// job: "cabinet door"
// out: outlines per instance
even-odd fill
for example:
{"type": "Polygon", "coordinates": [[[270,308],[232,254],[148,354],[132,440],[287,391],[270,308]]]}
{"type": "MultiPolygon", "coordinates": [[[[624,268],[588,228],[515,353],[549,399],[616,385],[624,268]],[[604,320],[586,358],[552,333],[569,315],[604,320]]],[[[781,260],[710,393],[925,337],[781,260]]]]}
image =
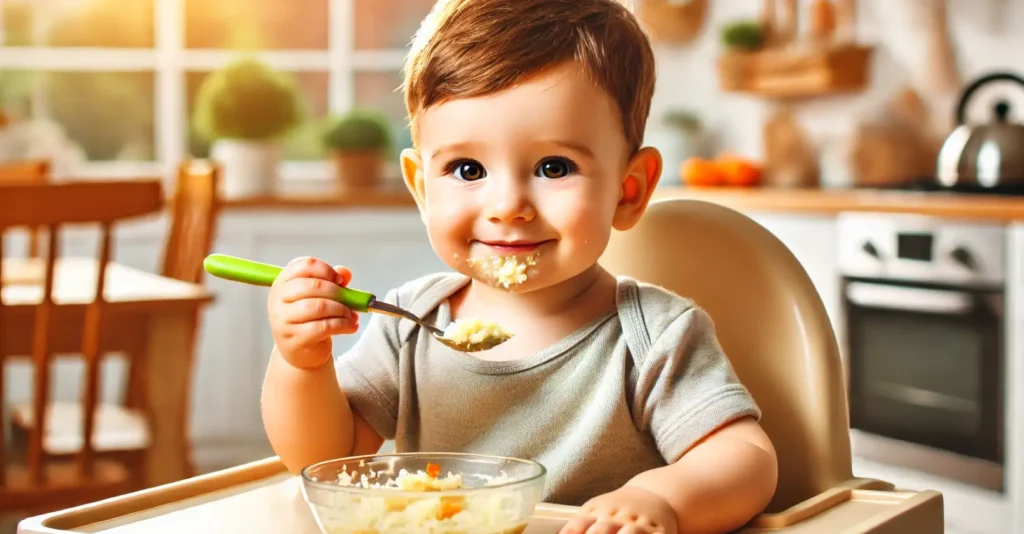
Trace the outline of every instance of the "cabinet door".
{"type": "Polygon", "coordinates": [[[1007,463],[1005,471],[1007,475],[1009,507],[1012,512],[1012,528],[1006,531],[1020,532],[1024,530],[1024,222],[1017,222],[1009,226],[1008,236],[1007,295],[1006,362],[1007,403],[1006,407],[1007,435],[1007,463]]]}
{"type": "Polygon", "coordinates": [[[836,244],[837,221],[833,215],[821,216],[790,214],[748,213],[748,215],[771,232],[783,242],[800,262],[818,291],[837,333],[841,333],[841,302],[839,292],[838,251],[836,244]]]}

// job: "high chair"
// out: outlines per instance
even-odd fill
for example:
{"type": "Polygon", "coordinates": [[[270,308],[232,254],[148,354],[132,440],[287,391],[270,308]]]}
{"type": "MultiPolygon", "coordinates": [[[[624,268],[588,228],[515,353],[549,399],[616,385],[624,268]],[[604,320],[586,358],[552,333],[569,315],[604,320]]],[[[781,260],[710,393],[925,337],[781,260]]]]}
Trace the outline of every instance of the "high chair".
{"type": "Polygon", "coordinates": [[[740,378],[764,412],[760,422],[776,448],[780,474],[775,495],[765,512],[750,523],[751,532],[786,526],[815,525],[805,532],[943,533],[943,501],[938,491],[899,491],[887,482],[853,477],[845,377],[836,338],[820,296],[797,259],[781,241],[753,220],[726,207],[702,201],[675,199],[653,202],[637,226],[626,232],[615,232],[600,262],[610,272],[655,284],[695,301],[711,315],[721,344],[740,378]],[[857,502],[888,503],[864,515],[869,508],[853,507],[857,502]]]}

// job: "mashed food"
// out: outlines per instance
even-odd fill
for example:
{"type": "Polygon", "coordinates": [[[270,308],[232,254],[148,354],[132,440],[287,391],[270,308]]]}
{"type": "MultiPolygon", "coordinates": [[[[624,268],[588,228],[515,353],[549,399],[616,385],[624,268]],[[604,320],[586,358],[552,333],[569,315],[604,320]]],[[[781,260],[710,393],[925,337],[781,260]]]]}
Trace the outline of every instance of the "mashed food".
{"type": "Polygon", "coordinates": [[[536,255],[530,255],[521,259],[516,256],[502,256],[479,259],[472,258],[468,261],[470,265],[478,269],[481,275],[489,279],[493,285],[507,289],[520,285],[527,281],[531,268],[536,266],[536,255]]]}
{"type": "Polygon", "coordinates": [[[477,318],[461,319],[451,322],[444,330],[443,337],[460,345],[475,346],[494,346],[511,338],[512,334],[501,327],[498,323],[477,318]]]}
{"type": "MultiPolygon", "coordinates": [[[[495,490],[478,495],[468,494],[446,495],[442,492],[463,489],[463,476],[449,472],[442,477],[437,464],[428,464],[426,469],[415,472],[401,470],[397,476],[390,477],[382,472],[370,472],[357,477],[347,472],[340,473],[338,483],[343,486],[381,490],[362,496],[338,497],[345,502],[336,502],[334,507],[317,507],[318,520],[328,534],[420,534],[520,534],[525,530],[527,517],[523,517],[523,496],[514,491],[495,490]],[[423,492],[423,497],[411,497],[407,495],[387,495],[388,491],[423,492]]],[[[509,479],[503,475],[498,477],[484,477],[484,486],[505,483],[509,479]]]]}

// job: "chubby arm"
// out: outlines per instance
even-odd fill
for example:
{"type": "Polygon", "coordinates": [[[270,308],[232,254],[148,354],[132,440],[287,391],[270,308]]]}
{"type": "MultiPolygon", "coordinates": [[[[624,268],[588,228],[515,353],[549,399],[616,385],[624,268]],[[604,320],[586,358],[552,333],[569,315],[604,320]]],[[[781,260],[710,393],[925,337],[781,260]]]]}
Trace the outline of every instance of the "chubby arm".
{"type": "Polygon", "coordinates": [[[775,450],[768,437],[754,419],[747,417],[726,425],[699,442],[673,464],[636,475],[627,485],[648,491],[662,498],[675,511],[678,534],[718,533],[729,532],[739,528],[758,514],[769,504],[776,489],[778,470],[775,450]]]}
{"type": "MultiPolygon", "coordinates": [[[[374,452],[383,440],[354,412],[339,382],[332,353],[332,335],[354,334],[358,329],[358,316],[333,298],[340,286],[346,286],[352,274],[344,267],[334,267],[314,258],[299,258],[289,263],[275,281],[268,297],[268,315],[275,342],[265,378],[261,398],[261,410],[264,426],[270,443],[289,471],[297,473],[310,464],[350,455],[357,451],[374,452]]],[[[379,336],[380,329],[370,325],[371,337],[379,336]]]]}
{"type": "Polygon", "coordinates": [[[298,474],[304,467],[318,462],[347,456],[372,454],[378,451],[384,440],[359,414],[352,409],[338,383],[333,363],[314,370],[299,369],[287,363],[275,348],[271,356],[262,391],[261,405],[263,422],[271,446],[291,473],[298,474]]]}
{"type": "Polygon", "coordinates": [[[355,439],[353,412],[336,379],[333,362],[315,369],[304,369],[293,366],[285,361],[276,347],[273,351],[264,382],[261,401],[263,423],[271,445],[290,472],[297,473],[304,467],[323,460],[347,456],[351,453],[355,439]]]}

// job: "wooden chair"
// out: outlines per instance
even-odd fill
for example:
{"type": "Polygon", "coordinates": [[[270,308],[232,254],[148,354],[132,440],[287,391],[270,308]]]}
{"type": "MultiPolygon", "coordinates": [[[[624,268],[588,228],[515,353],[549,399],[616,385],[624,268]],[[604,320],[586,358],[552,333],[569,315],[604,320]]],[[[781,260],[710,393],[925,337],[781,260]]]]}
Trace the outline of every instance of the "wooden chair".
{"type": "Polygon", "coordinates": [[[179,167],[171,212],[171,225],[164,251],[161,275],[190,283],[201,284],[204,276],[203,261],[212,248],[221,207],[218,195],[218,184],[220,177],[220,168],[212,162],[197,160],[183,162],[179,167]]]}
{"type": "MultiPolygon", "coordinates": [[[[45,184],[51,182],[51,166],[49,160],[31,160],[0,164],[0,185],[31,184],[45,184]]],[[[28,237],[28,257],[35,258],[39,257],[41,244],[43,238],[39,228],[31,228],[27,229],[28,237]]]]}
{"type": "MultiPolygon", "coordinates": [[[[79,413],[80,424],[73,429],[81,446],[70,460],[49,455],[45,451],[46,431],[54,427],[50,401],[51,331],[69,327],[61,320],[63,304],[52,299],[55,270],[59,268],[59,236],[64,225],[99,224],[101,231],[98,259],[99,273],[104,273],[113,255],[112,231],[115,223],[125,219],[155,212],[164,204],[159,182],[128,182],[102,182],[3,186],[0,191],[0,233],[16,227],[46,227],[48,245],[40,261],[45,265],[41,299],[35,314],[32,354],[33,386],[26,436],[23,450],[5,447],[4,427],[0,424],[0,511],[34,512],[60,509],[121,494],[131,490],[129,468],[115,461],[99,457],[97,449],[97,411],[101,354],[100,340],[106,304],[104,298],[105,276],[97,276],[93,289],[94,300],[86,306],[82,342],[82,358],[85,362],[84,391],[79,413]]],[[[12,355],[0,349],[0,410],[3,406],[3,365],[12,355]]],[[[2,298],[0,298],[0,340],[7,326],[2,298]]],[[[0,261],[0,296],[3,290],[3,269],[0,261]]]]}
{"type": "Polygon", "coordinates": [[[614,232],[600,263],[613,274],[630,276],[660,286],[693,300],[714,319],[717,336],[737,373],[763,410],[761,425],[772,440],[778,454],[779,478],[776,493],[768,508],[750,526],[770,529],[802,521],[833,507],[845,506],[857,492],[884,503],[892,495],[910,496],[902,504],[883,507],[868,520],[849,513],[832,514],[831,518],[808,526],[807,532],[887,532],[941,533],[943,529],[942,495],[933,491],[894,493],[892,483],[853,476],[846,383],[836,338],[820,296],[798,260],[778,238],[743,214],[709,202],[676,199],[653,202],[639,224],[627,232],[614,232]]]}
{"type": "MultiPolygon", "coordinates": [[[[202,262],[211,250],[220,206],[218,194],[219,167],[202,161],[185,161],[179,168],[176,186],[170,209],[170,229],[164,246],[161,275],[192,283],[202,283],[203,277],[202,262]]],[[[145,360],[129,356],[124,405],[102,404],[98,405],[96,436],[100,457],[109,458],[129,467],[133,475],[131,483],[133,490],[143,489],[145,484],[141,476],[150,442],[148,409],[143,400],[145,396],[145,360]]],[[[47,430],[44,448],[48,455],[60,458],[67,458],[78,453],[81,444],[73,430],[81,426],[82,408],[77,402],[57,402],[50,405],[52,420],[60,422],[47,430]]],[[[29,406],[15,406],[14,425],[26,431],[34,426],[33,421],[27,417],[29,406]]]]}

